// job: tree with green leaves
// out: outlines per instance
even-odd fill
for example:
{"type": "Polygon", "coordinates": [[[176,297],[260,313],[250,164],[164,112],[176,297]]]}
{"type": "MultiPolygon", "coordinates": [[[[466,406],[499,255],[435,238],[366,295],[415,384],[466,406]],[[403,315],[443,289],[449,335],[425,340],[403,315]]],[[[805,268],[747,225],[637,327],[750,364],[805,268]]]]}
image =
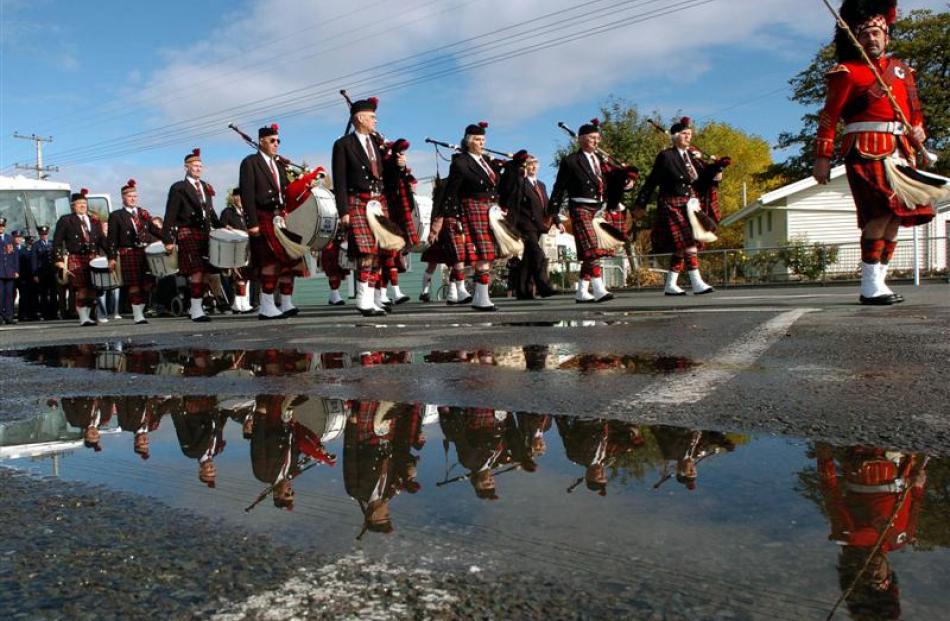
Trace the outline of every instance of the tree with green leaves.
{"type": "MultiPolygon", "coordinates": [[[[892,29],[888,53],[900,58],[916,70],[916,78],[924,110],[925,128],[929,136],[927,148],[941,157],[935,171],[945,174],[950,173],[950,12],[935,13],[930,10],[916,10],[900,17],[892,29]]],[[[779,136],[777,147],[781,149],[795,149],[796,153],[783,162],[771,167],[770,176],[794,180],[808,177],[812,171],[819,111],[826,97],[825,75],[836,63],[833,43],[829,43],[818,51],[809,66],[789,81],[793,91],[792,100],[815,109],[802,117],[802,128],[797,132],[784,132],[779,136]]],[[[841,159],[832,164],[841,164],[841,159]]]]}

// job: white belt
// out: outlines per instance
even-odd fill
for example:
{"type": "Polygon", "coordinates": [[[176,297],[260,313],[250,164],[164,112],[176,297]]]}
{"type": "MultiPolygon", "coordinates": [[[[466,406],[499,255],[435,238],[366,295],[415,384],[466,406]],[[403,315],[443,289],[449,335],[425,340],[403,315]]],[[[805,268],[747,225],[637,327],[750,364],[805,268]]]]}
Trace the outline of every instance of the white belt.
{"type": "Polygon", "coordinates": [[[897,135],[903,135],[905,131],[904,125],[899,122],[856,122],[846,124],[844,128],[844,134],[867,132],[874,132],[887,133],[897,135]]]}
{"type": "Polygon", "coordinates": [[[571,202],[583,204],[593,204],[600,205],[603,201],[598,200],[594,199],[581,197],[577,198],[572,198],[569,198],[571,202]]]}
{"type": "Polygon", "coordinates": [[[892,483],[877,485],[865,485],[849,482],[846,483],[846,487],[850,492],[862,494],[879,493],[901,493],[906,487],[906,481],[901,478],[896,478],[892,483]]]}

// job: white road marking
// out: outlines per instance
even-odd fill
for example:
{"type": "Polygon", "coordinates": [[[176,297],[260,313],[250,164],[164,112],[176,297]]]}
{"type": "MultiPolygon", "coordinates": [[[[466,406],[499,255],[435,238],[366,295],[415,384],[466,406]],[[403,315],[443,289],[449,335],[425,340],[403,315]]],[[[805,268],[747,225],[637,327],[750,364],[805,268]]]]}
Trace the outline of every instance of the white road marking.
{"type": "Polygon", "coordinates": [[[674,375],[650,385],[631,399],[623,401],[625,405],[632,406],[647,404],[674,405],[684,405],[696,403],[706,397],[720,386],[731,380],[742,370],[748,368],[785,334],[794,323],[811,309],[800,308],[785,312],[754,328],[742,338],[721,350],[710,358],[711,365],[699,367],[697,371],[687,376],[674,375]]]}

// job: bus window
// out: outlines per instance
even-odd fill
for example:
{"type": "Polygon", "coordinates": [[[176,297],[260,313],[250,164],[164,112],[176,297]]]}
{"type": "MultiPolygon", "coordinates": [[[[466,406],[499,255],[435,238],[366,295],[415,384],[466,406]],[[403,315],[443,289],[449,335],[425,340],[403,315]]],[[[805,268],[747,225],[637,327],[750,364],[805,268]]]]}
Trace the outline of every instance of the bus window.
{"type": "Polygon", "coordinates": [[[1,190],[0,195],[0,215],[8,220],[8,230],[21,229],[28,229],[31,234],[35,234],[35,227],[42,225],[53,227],[60,216],[70,213],[68,191],[62,190],[1,190]],[[31,212],[28,218],[25,210],[28,206],[31,212]]]}
{"type": "Polygon", "coordinates": [[[109,217],[109,207],[108,202],[105,197],[97,196],[89,196],[87,199],[89,213],[93,214],[103,222],[107,222],[109,217]]]}

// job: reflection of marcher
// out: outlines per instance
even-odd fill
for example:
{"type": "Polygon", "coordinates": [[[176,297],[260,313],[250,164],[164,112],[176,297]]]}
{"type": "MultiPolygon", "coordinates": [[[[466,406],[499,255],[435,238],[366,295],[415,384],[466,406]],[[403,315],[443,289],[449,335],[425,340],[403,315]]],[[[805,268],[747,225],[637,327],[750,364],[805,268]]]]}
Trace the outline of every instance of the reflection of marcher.
{"type": "Polygon", "coordinates": [[[121,430],[134,434],[133,451],[146,461],[150,456],[149,433],[158,429],[160,419],[160,415],[155,412],[153,400],[138,396],[126,396],[116,398],[115,402],[118,422],[121,430]]]}
{"type": "Polygon", "coordinates": [[[212,489],[216,484],[216,469],[213,458],[224,450],[223,428],[226,421],[226,415],[216,410],[216,397],[204,397],[184,396],[182,400],[182,410],[173,414],[172,418],[183,455],[199,461],[199,480],[212,489]]]}
{"type": "Polygon", "coordinates": [[[61,400],[61,407],[68,423],[73,426],[83,430],[84,446],[98,452],[102,450],[100,444],[100,428],[104,426],[109,422],[112,412],[111,404],[105,404],[92,397],[66,397],[61,400]]]}
{"type": "MultiPolygon", "coordinates": [[[[712,431],[702,431],[670,426],[659,425],[650,428],[665,461],[674,463],[676,480],[691,491],[695,489],[698,476],[697,463],[709,456],[724,451],[734,451],[735,444],[723,433],[712,431]]],[[[665,481],[667,476],[660,480],[665,481]]]]}
{"type": "Polygon", "coordinates": [[[482,408],[440,408],[440,424],[446,439],[455,444],[459,462],[469,472],[468,478],[478,498],[489,500],[498,500],[494,468],[505,465],[513,461],[508,445],[509,436],[508,430],[513,418],[511,413],[482,408]]]}
{"type": "Polygon", "coordinates": [[[383,406],[378,401],[353,401],[344,433],[344,455],[343,459],[344,481],[347,493],[359,502],[364,515],[364,528],[372,532],[389,533],[393,531],[389,503],[398,491],[394,485],[393,443],[394,427],[390,414],[391,402],[383,406]]]}
{"type": "Polygon", "coordinates": [[[537,469],[536,459],[546,453],[546,444],[544,434],[552,427],[552,416],[525,412],[518,412],[510,429],[510,445],[513,458],[518,462],[525,471],[532,472],[537,469]]]}
{"type": "Polygon", "coordinates": [[[599,419],[592,420],[567,417],[556,417],[556,424],[562,440],[567,458],[585,468],[584,481],[588,489],[602,496],[606,495],[606,491],[608,479],[606,469],[622,456],[643,444],[644,441],[638,426],[619,421],[599,419]]]}
{"type": "Polygon", "coordinates": [[[917,522],[923,498],[926,475],[915,456],[872,448],[856,446],[837,452],[825,444],[819,444],[816,449],[821,492],[831,527],[829,538],[842,546],[838,567],[840,582],[849,609],[854,618],[895,619],[900,617],[899,590],[896,576],[886,555],[915,541],[917,522]],[[859,575],[866,562],[868,567],[859,575]],[[836,452],[839,457],[837,466],[835,460],[836,452]]]}

